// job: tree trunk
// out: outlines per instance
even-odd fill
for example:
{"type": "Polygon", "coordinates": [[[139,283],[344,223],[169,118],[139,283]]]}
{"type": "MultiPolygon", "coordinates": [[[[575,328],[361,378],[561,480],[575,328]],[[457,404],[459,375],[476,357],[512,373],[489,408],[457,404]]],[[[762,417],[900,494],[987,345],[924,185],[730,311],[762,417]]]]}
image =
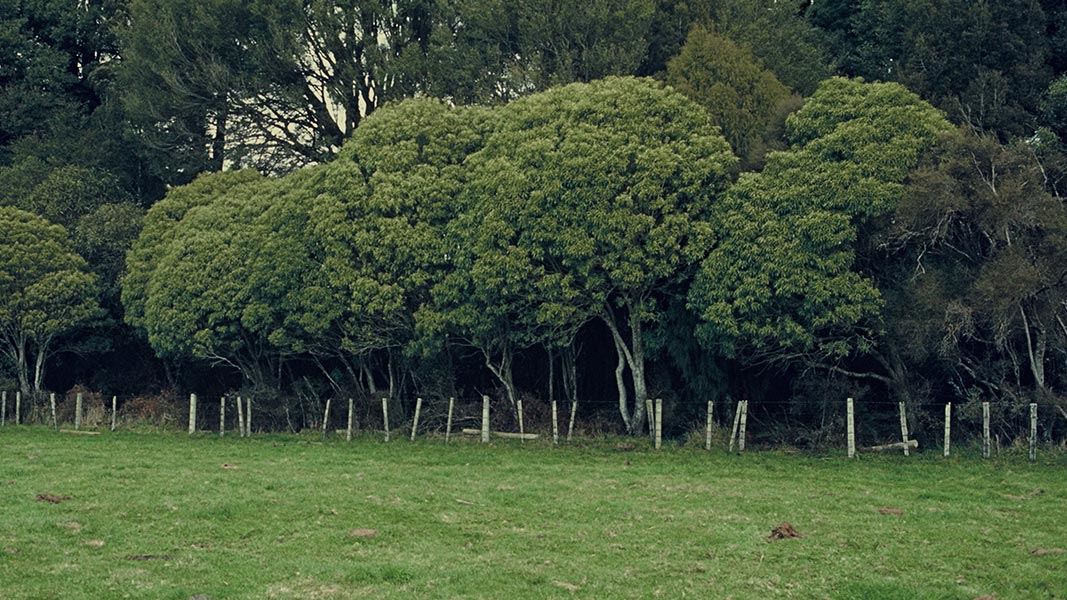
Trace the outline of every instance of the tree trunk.
{"type": "Polygon", "coordinates": [[[632,346],[632,355],[633,359],[630,365],[635,393],[635,402],[634,413],[631,419],[632,425],[632,432],[640,432],[644,423],[646,402],[648,398],[645,374],[645,368],[643,338],[640,316],[631,310],[630,315],[632,346]]]}
{"type": "Polygon", "coordinates": [[[216,172],[223,170],[227,130],[228,108],[224,105],[216,113],[213,125],[214,130],[211,145],[211,155],[210,170],[216,172]]]}
{"type": "Polygon", "coordinates": [[[646,411],[645,407],[647,396],[642,326],[639,307],[635,311],[633,304],[629,304],[628,319],[630,330],[630,344],[628,345],[622,336],[612,310],[607,306],[601,317],[611,331],[617,350],[622,352],[631,371],[631,379],[635,394],[633,411],[626,425],[628,433],[633,434],[640,432],[645,423],[646,411]]]}
{"type": "Polygon", "coordinates": [[[615,372],[618,400],[618,407],[627,432],[632,434],[633,430],[631,424],[630,411],[628,401],[628,394],[624,377],[626,364],[626,356],[621,341],[613,336],[618,360],[615,372]]]}
{"type": "Polygon", "coordinates": [[[20,339],[16,344],[16,367],[19,384],[19,388],[24,395],[28,395],[30,391],[30,381],[28,360],[27,351],[27,344],[24,339],[20,339]]]}

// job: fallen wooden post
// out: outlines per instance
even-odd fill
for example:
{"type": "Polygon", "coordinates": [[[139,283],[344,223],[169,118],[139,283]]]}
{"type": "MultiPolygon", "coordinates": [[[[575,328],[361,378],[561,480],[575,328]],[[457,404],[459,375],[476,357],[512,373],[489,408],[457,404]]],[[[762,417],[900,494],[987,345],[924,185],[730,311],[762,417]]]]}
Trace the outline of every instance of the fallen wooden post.
{"type": "Polygon", "coordinates": [[[96,431],[85,431],[65,429],[60,429],[59,432],[62,433],[84,435],[100,435],[100,432],[96,431]]]}
{"type": "Polygon", "coordinates": [[[539,438],[539,434],[533,433],[525,433],[503,432],[498,431],[486,432],[480,429],[470,428],[463,428],[460,432],[466,435],[480,435],[486,433],[499,437],[507,439],[534,440],[539,438]]]}
{"type": "Polygon", "coordinates": [[[865,447],[861,450],[870,451],[874,451],[893,450],[905,448],[912,448],[917,449],[919,444],[917,440],[912,439],[906,442],[896,442],[887,444],[865,447]]]}

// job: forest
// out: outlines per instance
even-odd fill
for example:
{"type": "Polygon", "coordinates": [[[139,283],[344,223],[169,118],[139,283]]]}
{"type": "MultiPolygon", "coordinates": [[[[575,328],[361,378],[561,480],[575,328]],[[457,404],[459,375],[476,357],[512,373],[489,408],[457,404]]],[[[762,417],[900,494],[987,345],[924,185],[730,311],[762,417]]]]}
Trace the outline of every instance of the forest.
{"type": "Polygon", "coordinates": [[[0,385],[42,407],[47,392],[116,396],[131,418],[160,419],[195,394],[254,396],[264,427],[277,430],[317,427],[327,398],[355,398],[367,420],[385,396],[402,417],[420,397],[469,401],[490,395],[502,416],[522,398],[535,420],[550,400],[579,405],[580,418],[598,430],[636,434],[647,431],[646,400],[663,398],[665,431],[678,437],[703,420],[706,402],[750,401],[765,442],[817,448],[843,429],[845,397],[855,398],[872,427],[896,428],[898,402],[906,404],[913,431],[934,433],[945,402],[976,419],[982,402],[992,403],[994,427],[1009,441],[1020,435],[1030,402],[1040,404],[1042,439],[1060,443],[1067,431],[1067,4],[1056,0],[211,0],[2,0],[0,21],[0,385]]]}

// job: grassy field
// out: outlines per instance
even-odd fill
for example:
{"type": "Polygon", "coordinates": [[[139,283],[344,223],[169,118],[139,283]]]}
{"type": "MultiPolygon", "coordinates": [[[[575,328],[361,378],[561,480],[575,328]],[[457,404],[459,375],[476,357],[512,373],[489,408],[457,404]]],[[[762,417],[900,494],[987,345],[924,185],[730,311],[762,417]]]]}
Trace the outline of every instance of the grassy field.
{"type": "Polygon", "coordinates": [[[1045,452],[1035,465],[1016,454],[985,462],[972,454],[945,460],[929,451],[919,456],[818,456],[755,451],[741,457],[686,448],[621,451],[605,440],[592,446],[551,448],[541,444],[452,442],[362,439],[352,442],[292,436],[264,436],[248,440],[153,433],[74,436],[38,428],[0,428],[0,598],[513,598],[978,598],[1067,598],[1067,455],[1045,452]],[[801,538],[768,541],[769,530],[784,520],[794,525],[801,538]],[[58,504],[37,499],[51,493],[58,504]]]}

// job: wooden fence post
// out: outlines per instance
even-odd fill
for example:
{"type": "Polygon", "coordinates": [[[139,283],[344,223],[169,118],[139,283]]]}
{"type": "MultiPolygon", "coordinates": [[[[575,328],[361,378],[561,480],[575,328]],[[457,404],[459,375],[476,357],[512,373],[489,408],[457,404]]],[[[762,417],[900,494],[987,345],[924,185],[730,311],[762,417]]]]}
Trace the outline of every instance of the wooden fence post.
{"type": "Polygon", "coordinates": [[[990,434],[990,407],[989,402],[982,402],[983,424],[983,458],[989,458],[991,453],[990,434]]]}
{"type": "Polygon", "coordinates": [[[246,437],[251,437],[253,420],[252,405],[252,401],[251,397],[245,398],[245,417],[246,437]]]}
{"type": "Polygon", "coordinates": [[[741,408],[741,418],[739,427],[738,442],[738,449],[739,453],[743,453],[745,449],[747,422],[747,414],[748,400],[743,400],[741,408]]]}
{"type": "Polygon", "coordinates": [[[552,426],[553,440],[553,445],[558,445],[558,424],[557,401],[553,399],[551,403],[552,426]]]}
{"type": "Polygon", "coordinates": [[[82,415],[83,397],[80,391],[76,396],[75,419],[75,430],[79,430],[81,423],[82,419],[82,415]]]}
{"type": "Polygon", "coordinates": [[[195,393],[191,393],[189,401],[189,410],[188,433],[191,434],[195,433],[196,429],[196,422],[197,398],[195,393]]]}
{"type": "Polygon", "coordinates": [[[417,397],[416,407],[413,420],[410,438],[412,442],[415,440],[423,399],[421,397],[417,397]]]}
{"type": "Polygon", "coordinates": [[[1030,403],[1030,426],[1029,449],[1029,461],[1036,461],[1037,445],[1037,409],[1038,407],[1036,403],[1030,403]]]}
{"type": "Polygon", "coordinates": [[[239,396],[236,397],[237,413],[238,421],[239,437],[245,437],[245,422],[244,415],[242,398],[239,396]]]}
{"type": "Polygon", "coordinates": [[[481,439],[482,443],[489,443],[489,420],[490,416],[489,397],[488,395],[483,395],[482,417],[481,430],[481,439]]]}
{"type": "Polygon", "coordinates": [[[853,398],[849,397],[847,400],[847,436],[848,458],[854,458],[856,453],[855,436],[854,411],[854,403],[853,398]]]}
{"type": "Polygon", "coordinates": [[[15,424],[17,425],[21,424],[21,391],[16,391],[15,400],[15,424]]]}
{"type": "Polygon", "coordinates": [[[50,393],[50,411],[53,424],[53,428],[58,432],[58,427],[56,407],[55,393],[50,393]]]}
{"type": "Polygon", "coordinates": [[[709,451],[711,450],[712,436],[713,412],[714,402],[710,400],[707,402],[706,421],[706,430],[705,449],[709,451]]]}
{"type": "Polygon", "coordinates": [[[6,425],[6,414],[7,390],[0,392],[0,426],[6,425]]]}
{"type": "Polygon", "coordinates": [[[111,430],[112,432],[116,430],[117,416],[117,396],[113,396],[112,400],[111,421],[111,430]]]}
{"type": "Polygon", "coordinates": [[[518,419],[518,424],[520,436],[520,443],[525,444],[524,425],[522,403],[522,399],[516,399],[516,407],[518,419]]]}
{"type": "Polygon", "coordinates": [[[328,396],[324,411],[322,426],[322,439],[325,440],[326,438],[328,423],[329,419],[330,409],[332,398],[328,396]]]}
{"type": "Polygon", "coordinates": [[[951,437],[951,425],[952,403],[948,402],[945,406],[944,413],[944,448],[943,453],[944,457],[950,457],[951,437]]]}
{"type": "Polygon", "coordinates": [[[899,401],[898,406],[901,432],[903,445],[903,452],[905,456],[909,456],[910,452],[909,453],[908,438],[909,436],[905,408],[905,404],[899,401]]]}
{"type": "Polygon", "coordinates": [[[220,399],[219,431],[219,438],[224,437],[225,431],[225,396],[221,396],[220,399]]]}
{"type": "Polygon", "coordinates": [[[382,397],[381,401],[382,405],[383,418],[384,434],[384,438],[387,443],[390,438],[389,424],[388,411],[388,400],[386,397],[382,397]]]}
{"type": "Polygon", "coordinates": [[[653,400],[647,397],[646,402],[646,412],[648,423],[650,438],[655,439],[655,416],[653,400]]]}
{"type": "Polygon", "coordinates": [[[346,440],[348,442],[350,442],[352,438],[353,422],[353,399],[349,397],[348,402],[348,413],[347,417],[346,440]]]}
{"type": "Polygon", "coordinates": [[[567,437],[567,441],[571,443],[575,422],[578,403],[576,401],[572,401],[571,411],[570,416],[567,437]]]}
{"type": "Polygon", "coordinates": [[[662,433],[662,399],[658,398],[655,401],[655,449],[661,449],[662,433]]]}
{"type": "Polygon", "coordinates": [[[738,401],[735,407],[735,415],[731,431],[728,448],[728,453],[732,453],[734,446],[740,422],[742,401],[738,401]]]}
{"type": "Polygon", "coordinates": [[[446,444],[450,439],[450,433],[451,429],[455,397],[450,397],[449,399],[446,426],[446,434],[445,438],[446,444]]]}

